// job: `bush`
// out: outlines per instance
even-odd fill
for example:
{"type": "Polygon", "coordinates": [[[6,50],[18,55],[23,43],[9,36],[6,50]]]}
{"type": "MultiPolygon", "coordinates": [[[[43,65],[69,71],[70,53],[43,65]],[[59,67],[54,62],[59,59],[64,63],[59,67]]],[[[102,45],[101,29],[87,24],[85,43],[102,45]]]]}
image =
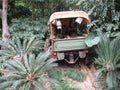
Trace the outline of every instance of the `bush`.
{"type": "Polygon", "coordinates": [[[67,76],[70,78],[74,80],[81,81],[85,80],[86,75],[85,74],[85,73],[79,71],[71,68],[72,69],[68,69],[67,72],[67,76]]]}
{"type": "Polygon", "coordinates": [[[103,81],[104,79],[108,87],[108,89],[116,88],[115,90],[118,88],[120,82],[119,81],[120,71],[119,73],[118,68],[120,68],[120,37],[114,38],[112,39],[108,37],[107,37],[106,33],[105,35],[100,34],[100,43],[95,47],[97,48],[95,48],[98,55],[99,56],[95,59],[95,63],[101,66],[101,68],[99,68],[96,72],[96,77],[97,79],[101,79],[102,76],[103,81]]]}
{"type": "Polygon", "coordinates": [[[61,81],[58,85],[54,86],[53,85],[53,90],[82,90],[82,89],[74,87],[71,83],[69,83],[66,81],[61,81]]]}

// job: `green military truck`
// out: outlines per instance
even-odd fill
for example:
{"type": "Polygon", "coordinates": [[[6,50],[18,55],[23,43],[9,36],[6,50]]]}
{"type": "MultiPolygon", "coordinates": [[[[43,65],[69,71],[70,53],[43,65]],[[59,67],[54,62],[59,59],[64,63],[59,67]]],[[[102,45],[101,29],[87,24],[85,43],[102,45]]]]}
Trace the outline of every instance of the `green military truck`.
{"type": "Polygon", "coordinates": [[[65,11],[63,12],[56,12],[51,15],[48,22],[49,28],[50,29],[49,36],[46,40],[44,47],[45,51],[46,50],[50,49],[49,50],[51,53],[51,57],[57,58],[57,60],[64,60],[69,63],[72,64],[74,63],[81,58],[86,58],[86,57],[89,52],[89,47],[86,45],[85,40],[89,33],[89,28],[87,28],[87,24],[91,23],[90,22],[90,19],[87,13],[83,11],[65,11]]]}

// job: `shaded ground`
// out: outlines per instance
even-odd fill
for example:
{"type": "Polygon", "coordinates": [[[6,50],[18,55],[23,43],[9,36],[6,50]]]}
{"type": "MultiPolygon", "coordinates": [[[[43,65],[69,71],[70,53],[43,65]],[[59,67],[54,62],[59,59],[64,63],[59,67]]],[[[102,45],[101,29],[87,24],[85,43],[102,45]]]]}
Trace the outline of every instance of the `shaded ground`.
{"type": "Polygon", "coordinates": [[[86,76],[86,79],[82,82],[77,81],[73,80],[70,79],[69,81],[75,86],[79,88],[79,87],[83,90],[97,90],[95,89],[99,90],[103,90],[101,89],[100,88],[100,87],[97,82],[95,82],[94,74],[96,70],[94,66],[94,64],[89,65],[89,69],[88,66],[85,65],[85,64],[78,62],[77,64],[73,65],[66,64],[64,63],[60,63],[60,67],[68,67],[66,66],[71,67],[72,67],[76,69],[80,69],[78,70],[85,72],[86,76]],[[98,88],[100,89],[97,89],[98,88]]]}
{"type": "Polygon", "coordinates": [[[82,71],[86,73],[86,79],[82,82],[73,81],[73,82],[77,87],[81,87],[82,89],[83,90],[95,90],[96,84],[95,80],[94,79],[94,75],[95,69],[93,65],[92,65],[90,69],[86,66],[84,65],[80,65],[81,72],[82,71]]]}

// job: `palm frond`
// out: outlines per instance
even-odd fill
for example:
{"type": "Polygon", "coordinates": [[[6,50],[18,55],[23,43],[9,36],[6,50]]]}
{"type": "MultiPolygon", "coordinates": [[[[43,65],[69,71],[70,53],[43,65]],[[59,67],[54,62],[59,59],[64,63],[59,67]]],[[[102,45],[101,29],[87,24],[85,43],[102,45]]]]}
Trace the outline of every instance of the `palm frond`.
{"type": "Polygon", "coordinates": [[[56,67],[57,65],[57,63],[55,63],[56,59],[52,59],[47,61],[40,67],[37,68],[39,69],[37,69],[35,74],[37,75],[41,75],[43,71],[45,71],[51,69],[52,67],[56,67]],[[38,73],[38,71],[39,71],[39,72],[38,73]]]}
{"type": "Polygon", "coordinates": [[[37,81],[33,81],[33,85],[37,87],[37,88],[42,90],[46,90],[44,86],[41,82],[37,81]]]}
{"type": "Polygon", "coordinates": [[[0,78],[6,79],[7,78],[10,80],[16,80],[24,78],[23,77],[23,75],[19,74],[11,73],[9,73],[4,75],[0,78]]]}
{"type": "Polygon", "coordinates": [[[109,64],[113,66],[116,66],[116,63],[117,65],[120,60],[120,52],[119,54],[120,50],[120,37],[118,37],[112,40],[109,40],[111,39],[106,36],[107,35],[102,35],[101,37],[101,41],[100,42],[97,46],[96,48],[96,52],[98,55],[98,59],[97,57],[96,63],[100,63],[99,64],[101,63],[101,65],[104,64],[109,64]]]}
{"type": "Polygon", "coordinates": [[[101,77],[104,71],[105,72],[106,72],[105,68],[101,68],[95,72],[95,78],[96,80],[100,78],[101,78],[101,77]]]}
{"type": "Polygon", "coordinates": [[[48,61],[46,56],[50,55],[47,53],[49,52],[42,54],[37,55],[39,56],[35,56],[35,54],[30,53],[29,55],[25,54],[23,57],[23,58],[22,62],[18,60],[11,60],[4,62],[5,67],[9,68],[9,70],[8,74],[4,75],[3,74],[1,78],[0,76],[0,85],[4,85],[4,87],[2,86],[0,86],[0,88],[5,88],[9,86],[13,87],[16,90],[20,89],[21,87],[22,89],[23,90],[28,90],[32,87],[42,88],[42,90],[46,89],[43,84],[44,80],[45,82],[47,81],[52,82],[52,81],[56,82],[48,77],[44,76],[44,74],[45,72],[53,67],[57,66],[58,65],[54,62],[57,60],[52,58],[50,59],[48,61]],[[9,81],[11,82],[8,82],[9,81]]]}
{"type": "MultiPolygon", "coordinates": [[[[12,85],[12,87],[16,90],[18,90],[21,86],[22,84],[26,82],[26,80],[24,79],[19,79],[15,81],[12,85]]],[[[28,86],[27,88],[29,88],[28,86]]],[[[26,89],[25,88],[25,90],[26,90],[26,89]]]]}
{"type": "Polygon", "coordinates": [[[22,52],[23,49],[21,41],[18,37],[15,41],[17,42],[15,42],[18,49],[19,50],[21,50],[22,52]]]}
{"type": "Polygon", "coordinates": [[[27,45],[28,41],[27,39],[24,39],[23,44],[23,50],[26,50],[27,45]]]}
{"type": "Polygon", "coordinates": [[[12,84],[13,83],[14,83],[13,79],[12,81],[9,81],[5,82],[7,81],[0,83],[0,90],[4,90],[6,88],[11,86],[12,84]]]}
{"type": "Polygon", "coordinates": [[[30,90],[32,87],[31,82],[27,82],[22,85],[22,90],[30,90]]]}
{"type": "Polygon", "coordinates": [[[96,73],[96,77],[99,78],[104,74],[104,77],[106,77],[106,82],[108,86],[108,90],[109,89],[113,88],[118,87],[119,81],[118,83],[118,78],[119,74],[116,73],[118,73],[117,69],[120,68],[120,36],[116,38],[113,38],[107,37],[106,33],[105,35],[100,34],[102,35],[100,36],[101,38],[100,42],[96,47],[96,52],[98,55],[99,56],[95,59],[95,63],[96,63],[101,66],[101,69],[98,69],[96,73]]]}
{"type": "Polygon", "coordinates": [[[26,52],[28,52],[33,46],[33,42],[34,44],[35,37],[32,37],[27,44],[26,48],[26,52]]]}
{"type": "Polygon", "coordinates": [[[29,60],[26,54],[23,56],[24,60],[23,58],[24,65],[28,72],[29,70],[30,72],[30,65],[29,60]]]}
{"type": "Polygon", "coordinates": [[[27,72],[25,68],[22,63],[18,60],[10,60],[5,63],[3,64],[15,72],[26,74],[27,72]]]}
{"type": "Polygon", "coordinates": [[[117,83],[119,83],[117,79],[117,75],[115,74],[118,74],[114,71],[110,71],[109,73],[108,71],[106,78],[106,82],[108,86],[108,89],[110,89],[114,87],[118,87],[119,84],[117,83]]]}
{"type": "Polygon", "coordinates": [[[43,43],[41,40],[37,40],[35,37],[31,37],[33,38],[30,38],[30,40],[27,39],[21,40],[21,38],[17,38],[11,39],[7,45],[7,47],[5,44],[5,48],[7,49],[0,50],[0,54],[5,57],[6,57],[6,61],[8,59],[13,59],[15,57],[20,57],[24,55],[22,54],[27,54],[27,55],[36,50],[37,50],[41,49],[39,48],[42,47],[43,43]]]}

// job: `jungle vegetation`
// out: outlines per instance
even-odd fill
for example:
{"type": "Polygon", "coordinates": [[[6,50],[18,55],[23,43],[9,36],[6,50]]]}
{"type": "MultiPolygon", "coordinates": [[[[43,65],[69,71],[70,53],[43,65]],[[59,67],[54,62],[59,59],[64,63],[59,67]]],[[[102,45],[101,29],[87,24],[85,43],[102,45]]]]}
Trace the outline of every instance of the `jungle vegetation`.
{"type": "MultiPolygon", "coordinates": [[[[43,46],[46,35],[49,31],[47,24],[49,17],[53,12],[58,11],[69,11],[76,10],[74,11],[82,10],[86,11],[89,15],[91,19],[91,23],[88,26],[92,32],[96,35],[100,37],[100,41],[99,44],[94,47],[95,51],[97,55],[94,60],[95,63],[97,67],[96,74],[96,80],[105,84],[107,89],[110,90],[116,90],[119,88],[120,80],[120,0],[0,0],[0,41],[1,48],[0,53],[0,71],[1,71],[6,68],[6,70],[9,69],[9,74],[2,74],[1,72],[0,79],[0,90],[3,90],[8,87],[17,90],[36,90],[36,88],[42,90],[40,89],[44,90],[47,88],[42,86],[46,83],[46,82],[54,84],[54,86],[53,90],[63,90],[59,87],[63,86],[64,90],[68,90],[67,87],[71,88],[69,90],[79,90],[81,89],[76,89],[73,87],[69,87],[69,82],[61,82],[58,87],[59,80],[53,79],[51,75],[55,73],[50,73],[51,77],[50,78],[46,72],[46,71],[51,69],[52,68],[57,66],[54,59],[46,61],[47,57],[48,57],[49,53],[43,51],[43,46]]],[[[82,73],[79,74],[83,76],[80,76],[82,77],[78,79],[77,76],[72,75],[68,77],[73,77],[74,79],[80,80],[86,76],[82,73]]],[[[57,75],[53,75],[53,77],[55,77],[59,75],[57,75]]],[[[60,73],[62,72],[58,72],[56,73],[60,73]]],[[[60,79],[61,75],[59,78],[60,79]]]]}

